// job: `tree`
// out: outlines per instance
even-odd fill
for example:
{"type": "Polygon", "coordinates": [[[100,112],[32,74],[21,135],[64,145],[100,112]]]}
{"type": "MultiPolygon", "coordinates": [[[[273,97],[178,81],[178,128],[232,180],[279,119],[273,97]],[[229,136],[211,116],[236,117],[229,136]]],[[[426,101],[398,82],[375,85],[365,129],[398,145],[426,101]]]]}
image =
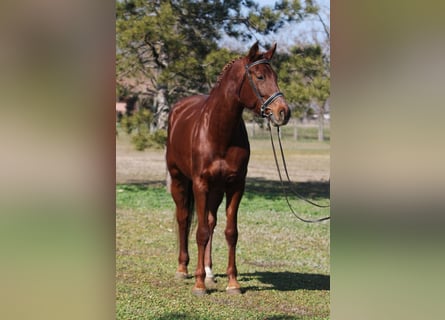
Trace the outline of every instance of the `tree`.
{"type": "MultiPolygon", "coordinates": [[[[166,127],[166,116],[172,103],[182,97],[194,94],[208,93],[216,80],[223,66],[235,57],[237,53],[218,48],[218,42],[223,35],[244,41],[278,31],[287,23],[294,21],[301,21],[309,15],[313,15],[317,10],[312,1],[286,0],[277,1],[274,7],[262,7],[250,0],[210,0],[206,1],[186,0],[116,0],[116,75],[118,91],[138,96],[144,102],[139,104],[143,107],[148,105],[154,116],[150,126],[152,132],[166,127]]],[[[267,48],[267,43],[260,43],[267,48]]]]}
{"type": "Polygon", "coordinates": [[[290,54],[283,54],[276,57],[275,62],[277,65],[279,85],[292,109],[295,117],[303,117],[313,112],[317,112],[319,123],[319,132],[318,137],[320,141],[324,141],[323,132],[323,122],[326,103],[330,93],[330,75],[329,68],[326,57],[323,53],[319,45],[308,45],[304,46],[297,46],[290,49],[290,54]]]}

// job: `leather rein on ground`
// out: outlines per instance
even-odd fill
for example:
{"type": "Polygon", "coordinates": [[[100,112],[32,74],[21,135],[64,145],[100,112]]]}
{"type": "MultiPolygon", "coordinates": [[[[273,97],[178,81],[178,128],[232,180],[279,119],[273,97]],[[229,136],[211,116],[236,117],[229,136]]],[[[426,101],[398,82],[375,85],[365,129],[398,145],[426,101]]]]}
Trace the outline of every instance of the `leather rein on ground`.
{"type": "MultiPolygon", "coordinates": [[[[270,138],[273,151],[274,157],[275,162],[280,180],[283,192],[284,195],[289,208],[293,214],[296,218],[303,222],[310,223],[315,223],[324,221],[330,219],[330,216],[312,220],[303,218],[293,210],[288,198],[282,177],[277,157],[270,124],[269,118],[267,124],[270,135],[270,138]]],[[[280,150],[282,159],[283,165],[289,185],[291,190],[296,196],[310,204],[311,204],[320,208],[326,208],[331,206],[329,205],[321,205],[311,201],[306,198],[290,187],[292,187],[292,183],[289,176],[285,159],[281,141],[280,134],[280,128],[281,127],[277,126],[277,130],[280,150]]]]}

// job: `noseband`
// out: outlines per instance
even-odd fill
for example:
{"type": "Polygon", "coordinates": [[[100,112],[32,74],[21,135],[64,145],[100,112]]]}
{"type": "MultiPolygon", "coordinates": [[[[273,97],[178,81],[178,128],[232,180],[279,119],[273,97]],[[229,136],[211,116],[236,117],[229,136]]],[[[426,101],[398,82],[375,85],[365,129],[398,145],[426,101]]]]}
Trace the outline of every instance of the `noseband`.
{"type": "Polygon", "coordinates": [[[270,66],[270,60],[266,59],[261,59],[245,66],[245,73],[247,76],[250,84],[254,92],[258,99],[262,102],[260,116],[261,114],[261,117],[265,118],[271,115],[272,114],[266,115],[265,110],[270,109],[269,106],[278,98],[284,96],[282,92],[277,92],[271,95],[268,99],[264,101],[263,97],[261,96],[257,87],[253,81],[251,74],[249,72],[249,68],[259,64],[269,64],[270,66]]]}

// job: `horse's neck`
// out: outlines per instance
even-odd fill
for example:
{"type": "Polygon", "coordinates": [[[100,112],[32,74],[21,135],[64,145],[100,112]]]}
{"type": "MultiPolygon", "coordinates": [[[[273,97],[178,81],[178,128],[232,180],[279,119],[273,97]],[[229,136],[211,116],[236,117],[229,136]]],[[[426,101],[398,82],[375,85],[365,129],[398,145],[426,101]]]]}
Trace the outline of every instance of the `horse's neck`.
{"type": "Polygon", "coordinates": [[[212,91],[207,99],[204,113],[205,117],[204,121],[208,131],[206,134],[209,140],[214,142],[215,146],[219,149],[224,150],[230,145],[235,130],[238,130],[242,116],[243,107],[240,103],[238,90],[241,82],[240,75],[242,74],[241,67],[242,61],[234,61],[228,68],[217,86],[212,91]]]}
{"type": "Polygon", "coordinates": [[[225,147],[230,144],[234,130],[238,129],[240,121],[242,121],[242,112],[243,108],[240,104],[235,93],[220,92],[216,91],[214,94],[210,95],[207,102],[206,119],[208,130],[208,138],[217,142],[221,147],[225,147]]]}

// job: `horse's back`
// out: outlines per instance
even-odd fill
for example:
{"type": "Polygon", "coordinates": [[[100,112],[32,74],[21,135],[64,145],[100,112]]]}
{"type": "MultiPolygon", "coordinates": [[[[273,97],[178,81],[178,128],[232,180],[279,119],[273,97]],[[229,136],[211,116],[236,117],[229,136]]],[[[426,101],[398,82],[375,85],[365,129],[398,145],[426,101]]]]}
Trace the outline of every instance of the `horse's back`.
{"type": "Polygon", "coordinates": [[[173,106],[169,116],[169,128],[176,125],[177,122],[180,121],[180,124],[184,124],[189,123],[191,119],[196,118],[201,111],[202,110],[202,106],[208,96],[204,95],[196,95],[194,96],[188,97],[180,100],[173,106]]]}
{"type": "Polygon", "coordinates": [[[168,124],[167,152],[166,157],[168,169],[172,175],[174,170],[179,170],[181,174],[182,174],[189,178],[191,177],[191,152],[193,140],[193,133],[196,122],[202,110],[202,107],[208,96],[204,95],[197,95],[182,99],[175,104],[170,112],[168,124]]]}

